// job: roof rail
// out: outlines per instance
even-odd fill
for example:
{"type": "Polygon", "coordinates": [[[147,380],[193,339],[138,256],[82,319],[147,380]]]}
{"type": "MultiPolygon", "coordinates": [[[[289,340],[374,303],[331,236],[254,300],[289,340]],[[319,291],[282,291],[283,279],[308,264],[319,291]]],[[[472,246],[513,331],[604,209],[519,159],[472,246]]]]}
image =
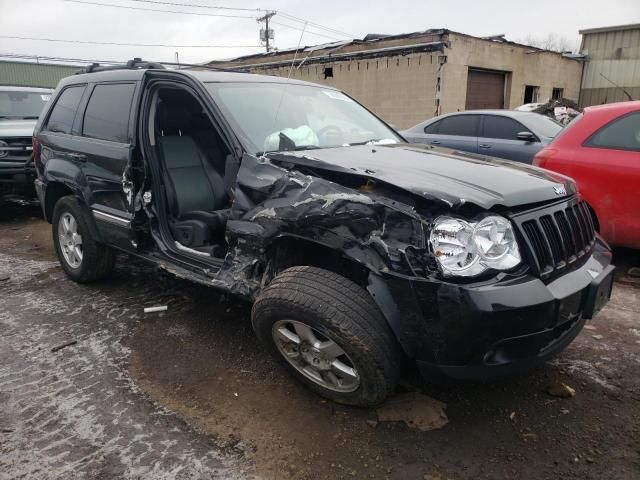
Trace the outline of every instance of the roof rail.
{"type": "Polygon", "coordinates": [[[157,62],[163,65],[165,65],[178,67],[179,70],[181,67],[192,68],[192,67],[210,70],[227,72],[242,73],[250,73],[249,69],[241,68],[230,68],[218,67],[206,64],[190,64],[186,63],[164,62],[157,62]]]}
{"type": "Polygon", "coordinates": [[[165,68],[161,63],[144,61],[140,58],[134,58],[134,59],[127,61],[126,64],[105,65],[101,65],[98,63],[94,63],[75,73],[78,74],[91,73],[105,71],[128,69],[130,70],[141,69],[163,69],[165,68]]]}
{"type": "Polygon", "coordinates": [[[127,70],[144,69],[166,69],[165,65],[173,67],[177,67],[177,69],[186,68],[199,68],[209,70],[232,72],[249,73],[249,69],[230,69],[202,64],[191,64],[167,62],[159,62],[145,61],[140,58],[134,58],[134,59],[127,61],[126,64],[102,65],[98,63],[93,63],[75,73],[80,74],[107,71],[129,69],[127,70]]]}

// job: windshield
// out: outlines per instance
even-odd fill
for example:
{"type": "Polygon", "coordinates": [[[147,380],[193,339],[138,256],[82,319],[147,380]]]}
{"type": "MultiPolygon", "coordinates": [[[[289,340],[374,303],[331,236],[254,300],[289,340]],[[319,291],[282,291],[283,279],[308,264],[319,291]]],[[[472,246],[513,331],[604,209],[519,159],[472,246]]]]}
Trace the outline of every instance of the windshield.
{"type": "Polygon", "coordinates": [[[280,83],[255,83],[206,83],[207,88],[220,108],[242,138],[247,149],[254,154],[265,152],[322,148],[369,143],[396,143],[402,140],[393,131],[355,101],[338,91],[311,86],[280,83]]]}
{"type": "Polygon", "coordinates": [[[538,135],[549,138],[553,138],[563,129],[563,125],[549,117],[541,114],[534,114],[527,117],[527,122],[532,130],[538,135]]]}
{"type": "Polygon", "coordinates": [[[4,91],[0,90],[0,118],[19,119],[37,119],[42,111],[50,96],[49,93],[10,91],[4,91]]]}

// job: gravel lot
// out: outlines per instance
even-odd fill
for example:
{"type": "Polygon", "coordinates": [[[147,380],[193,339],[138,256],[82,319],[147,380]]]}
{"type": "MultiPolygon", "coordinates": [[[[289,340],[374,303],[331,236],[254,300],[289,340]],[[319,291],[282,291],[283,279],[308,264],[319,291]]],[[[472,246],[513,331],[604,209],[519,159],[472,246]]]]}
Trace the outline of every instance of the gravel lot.
{"type": "MultiPolygon", "coordinates": [[[[58,265],[50,241],[50,226],[40,219],[38,209],[3,206],[0,229],[0,479],[116,478],[163,479],[255,478],[276,479],[356,478],[423,479],[509,478],[528,479],[640,479],[640,284],[622,274],[615,285],[612,301],[567,350],[550,364],[529,374],[499,383],[427,385],[407,380],[398,391],[416,390],[447,404],[448,424],[439,430],[418,432],[401,423],[377,422],[376,411],[347,408],[327,403],[295,383],[266,355],[251,333],[248,305],[198,285],[177,279],[138,262],[122,257],[113,278],[100,284],[79,286],[67,279],[58,265]],[[547,384],[560,381],[576,390],[574,398],[556,398],[544,392],[547,384]],[[143,314],[143,306],[168,305],[166,313],[143,314]]],[[[616,262],[626,267],[640,264],[637,252],[616,251],[616,262]]]]}

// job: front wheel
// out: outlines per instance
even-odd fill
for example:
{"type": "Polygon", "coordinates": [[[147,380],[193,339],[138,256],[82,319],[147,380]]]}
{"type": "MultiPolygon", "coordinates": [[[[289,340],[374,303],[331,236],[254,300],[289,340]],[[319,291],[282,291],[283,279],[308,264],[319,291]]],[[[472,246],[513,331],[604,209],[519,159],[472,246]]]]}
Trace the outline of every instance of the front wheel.
{"type": "Polygon", "coordinates": [[[65,196],[55,204],[52,221],[52,230],[54,246],[61,265],[67,275],[76,282],[83,283],[99,280],[109,275],[113,268],[115,261],[115,254],[110,248],[95,241],[91,235],[86,214],[73,196],[65,196]]]}
{"type": "Polygon", "coordinates": [[[381,403],[394,389],[401,369],[402,355],[396,340],[380,311],[366,290],[340,275],[316,267],[294,267],[281,272],[259,296],[252,309],[252,321],[254,329],[261,340],[290,373],[320,395],[338,403],[365,407],[381,403]]]}

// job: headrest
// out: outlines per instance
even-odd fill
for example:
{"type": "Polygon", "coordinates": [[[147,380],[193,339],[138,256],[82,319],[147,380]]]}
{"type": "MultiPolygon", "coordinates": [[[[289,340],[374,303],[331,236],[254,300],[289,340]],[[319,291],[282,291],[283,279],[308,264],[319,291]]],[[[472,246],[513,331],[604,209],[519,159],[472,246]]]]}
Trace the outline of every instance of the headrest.
{"type": "Polygon", "coordinates": [[[184,131],[191,125],[193,115],[190,109],[184,104],[169,100],[163,100],[158,106],[157,112],[158,118],[158,127],[163,131],[165,135],[174,133],[179,130],[184,131]]]}

